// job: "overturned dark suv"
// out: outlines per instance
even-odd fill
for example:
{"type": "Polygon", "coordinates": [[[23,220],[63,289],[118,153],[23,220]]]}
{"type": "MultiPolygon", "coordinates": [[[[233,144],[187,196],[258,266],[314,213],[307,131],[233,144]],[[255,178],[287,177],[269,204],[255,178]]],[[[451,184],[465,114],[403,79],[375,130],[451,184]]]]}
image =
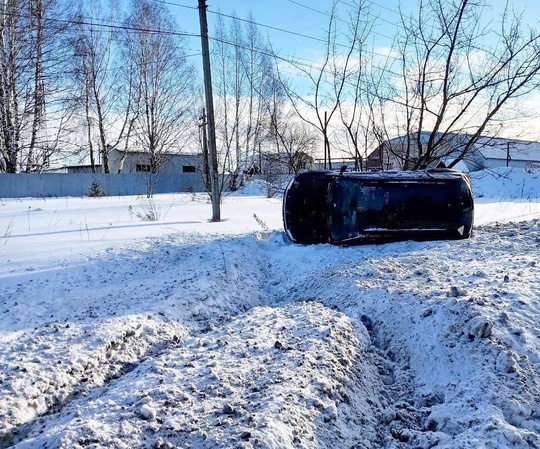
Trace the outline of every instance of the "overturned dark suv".
{"type": "Polygon", "coordinates": [[[470,182],[462,173],[448,169],[427,169],[418,171],[347,172],[341,173],[330,171],[312,171],[299,174],[291,182],[284,193],[283,208],[284,228],[290,239],[297,243],[317,243],[352,244],[387,240],[407,240],[462,239],[470,237],[473,225],[474,205],[470,182]]]}

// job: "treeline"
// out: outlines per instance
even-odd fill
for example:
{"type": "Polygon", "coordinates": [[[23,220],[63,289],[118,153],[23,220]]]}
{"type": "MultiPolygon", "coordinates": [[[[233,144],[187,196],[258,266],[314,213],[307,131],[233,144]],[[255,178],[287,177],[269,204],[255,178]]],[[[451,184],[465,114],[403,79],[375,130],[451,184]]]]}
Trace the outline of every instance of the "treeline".
{"type": "MultiPolygon", "coordinates": [[[[482,134],[498,134],[502,126],[523,117],[522,99],[538,88],[540,68],[540,34],[523,22],[523,16],[507,7],[496,21],[485,17],[491,6],[484,2],[432,0],[420,2],[416,11],[398,13],[391,45],[384,53],[372,44],[378,21],[368,1],[333,2],[326,32],[314,39],[320,50],[321,60],[311,62],[275,53],[252,17],[237,20],[220,14],[211,35],[212,64],[220,172],[234,174],[257,161],[262,153],[278,153],[288,158],[291,173],[298,169],[296,162],[324,148],[324,159],[330,164],[335,155],[354,157],[360,169],[369,151],[384,149],[394,154],[404,168],[418,168],[452,152],[454,164],[465,158],[482,134]],[[384,147],[390,138],[403,135],[399,149],[384,147]],[[456,134],[463,135],[458,149],[452,142],[456,134]]],[[[205,117],[198,37],[182,33],[164,2],[137,0],[126,2],[47,0],[4,0],[0,5],[0,172],[40,172],[54,165],[80,160],[109,173],[108,154],[113,150],[137,149],[148,154],[152,171],[157,171],[169,152],[200,152],[204,147],[205,117]]]]}
{"type": "MultiPolygon", "coordinates": [[[[178,28],[171,13],[163,4],[147,0],[134,0],[121,11],[116,4],[97,1],[65,2],[61,0],[9,0],[0,4],[0,78],[1,83],[0,98],[2,133],[0,137],[0,172],[40,172],[63,161],[84,161],[106,173],[110,171],[107,155],[116,148],[124,153],[129,149],[136,149],[149,154],[151,170],[157,172],[166,154],[173,152],[201,152],[204,121],[202,81],[194,64],[200,64],[200,54],[188,55],[188,49],[200,45],[200,40],[190,42],[178,28]]],[[[256,26],[249,24],[242,26],[220,22],[213,43],[214,75],[221,171],[231,173],[247,164],[273,140],[275,151],[311,151],[314,140],[311,136],[292,142],[277,137],[283,133],[278,124],[285,97],[276,77],[275,60],[260,53],[266,45],[256,26]]]]}

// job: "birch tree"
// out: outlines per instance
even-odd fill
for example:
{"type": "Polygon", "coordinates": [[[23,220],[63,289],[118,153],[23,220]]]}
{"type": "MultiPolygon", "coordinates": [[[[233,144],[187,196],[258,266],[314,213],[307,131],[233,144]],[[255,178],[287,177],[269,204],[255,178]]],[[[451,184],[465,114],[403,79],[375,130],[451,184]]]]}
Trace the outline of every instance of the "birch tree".
{"type": "Polygon", "coordinates": [[[126,31],[123,37],[124,56],[132,61],[134,69],[133,89],[139,99],[136,103],[138,107],[134,130],[134,136],[139,146],[148,155],[151,173],[157,173],[168,154],[181,152],[189,142],[195,130],[196,112],[193,107],[195,95],[195,75],[193,66],[187,61],[184,49],[184,38],[178,30],[168,10],[161,5],[147,0],[136,0],[132,2],[129,16],[125,22],[126,31]]]}
{"type": "Polygon", "coordinates": [[[246,80],[241,58],[243,49],[242,32],[242,26],[238,26],[237,18],[233,15],[233,25],[228,29],[222,15],[219,14],[212,47],[214,72],[213,76],[215,99],[216,131],[220,149],[219,154],[222,173],[238,174],[242,159],[241,150],[242,146],[240,132],[241,123],[244,118],[245,104],[242,97],[245,87],[246,80]]]}
{"type": "Polygon", "coordinates": [[[252,163],[264,145],[269,142],[265,140],[270,128],[267,104],[268,87],[277,77],[268,46],[264,41],[256,23],[250,14],[246,20],[241,20],[235,15],[231,16],[232,20],[228,28],[221,14],[218,18],[213,47],[215,73],[216,114],[219,118],[217,130],[223,150],[221,159],[224,165],[224,170],[236,176],[252,163]]]}
{"type": "Polygon", "coordinates": [[[56,18],[65,17],[62,2],[55,0],[3,0],[0,4],[0,171],[16,173],[22,170],[29,172],[42,170],[48,163],[52,148],[56,148],[55,140],[58,135],[54,128],[61,125],[61,121],[46,120],[47,99],[53,104],[63,85],[62,69],[66,53],[59,43],[64,32],[65,25],[56,18]]]}
{"type": "Polygon", "coordinates": [[[118,44],[119,40],[118,31],[103,25],[114,22],[116,12],[112,3],[103,2],[81,3],[73,21],[74,23],[72,43],[73,48],[72,71],[77,93],[75,102],[83,114],[88,153],[93,173],[97,167],[96,155],[101,159],[103,173],[110,173],[109,154],[114,149],[126,148],[129,144],[129,138],[132,132],[135,114],[133,104],[137,101],[133,93],[133,63],[129,57],[123,58],[118,44]]]}
{"type": "Polygon", "coordinates": [[[0,107],[1,133],[1,147],[3,159],[3,170],[9,173],[17,173],[19,169],[20,147],[20,122],[21,118],[19,108],[20,101],[18,87],[19,77],[23,75],[18,70],[18,64],[23,47],[22,40],[23,30],[25,26],[22,19],[20,6],[18,0],[4,0],[0,5],[0,107]]]}

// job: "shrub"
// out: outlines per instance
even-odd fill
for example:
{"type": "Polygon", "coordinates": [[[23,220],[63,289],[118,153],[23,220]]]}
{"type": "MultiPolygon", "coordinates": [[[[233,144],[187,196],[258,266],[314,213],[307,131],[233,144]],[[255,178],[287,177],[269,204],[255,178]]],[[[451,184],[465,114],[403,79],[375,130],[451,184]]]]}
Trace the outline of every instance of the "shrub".
{"type": "Polygon", "coordinates": [[[158,221],[160,218],[160,210],[152,199],[148,199],[145,201],[140,202],[141,211],[135,211],[132,206],[129,206],[128,209],[130,216],[134,216],[139,219],[143,221],[158,221]]]}
{"type": "Polygon", "coordinates": [[[105,196],[105,193],[100,184],[98,181],[94,181],[90,184],[88,196],[91,197],[101,197],[105,196]]]}

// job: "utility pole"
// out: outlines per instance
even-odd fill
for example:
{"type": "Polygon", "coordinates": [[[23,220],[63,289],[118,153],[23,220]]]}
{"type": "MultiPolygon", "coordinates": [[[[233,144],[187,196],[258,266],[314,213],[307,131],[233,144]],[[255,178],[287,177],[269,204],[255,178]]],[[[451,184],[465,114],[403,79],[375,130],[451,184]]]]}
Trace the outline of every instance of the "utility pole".
{"type": "Polygon", "coordinates": [[[205,188],[207,192],[211,192],[210,171],[209,167],[210,167],[209,161],[208,144],[206,128],[207,130],[207,124],[205,108],[203,108],[202,112],[202,116],[200,117],[201,123],[199,126],[200,129],[202,129],[202,138],[204,166],[204,182],[205,188]]]}
{"type": "Polygon", "coordinates": [[[328,158],[328,169],[332,171],[331,155],[330,150],[330,146],[327,131],[328,133],[328,124],[327,111],[325,111],[324,116],[324,142],[325,146],[324,150],[325,154],[325,170],[326,168],[326,158],[328,158]]]}
{"type": "Polygon", "coordinates": [[[205,0],[198,0],[198,5],[200,22],[203,65],[204,80],[205,88],[206,110],[207,115],[206,117],[208,141],[208,155],[210,178],[210,192],[212,204],[212,222],[217,222],[221,220],[220,215],[220,194],[218,178],[216,142],[212,87],[210,61],[210,57],[208,41],[208,31],[206,13],[207,6],[205,0]]]}

